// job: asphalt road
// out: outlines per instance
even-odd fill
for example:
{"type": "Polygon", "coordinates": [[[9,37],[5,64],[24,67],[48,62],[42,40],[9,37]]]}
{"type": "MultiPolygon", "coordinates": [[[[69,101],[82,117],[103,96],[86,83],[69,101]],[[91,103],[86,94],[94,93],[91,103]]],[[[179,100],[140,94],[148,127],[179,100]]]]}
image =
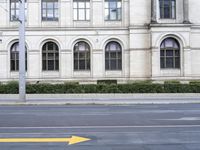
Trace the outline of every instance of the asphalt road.
{"type": "Polygon", "coordinates": [[[33,143],[0,143],[0,150],[200,150],[200,104],[171,104],[169,105],[142,105],[120,106],[0,106],[0,138],[61,138],[75,136],[80,136],[92,139],[92,140],[72,145],[68,145],[68,143],[61,142],[33,143]]]}

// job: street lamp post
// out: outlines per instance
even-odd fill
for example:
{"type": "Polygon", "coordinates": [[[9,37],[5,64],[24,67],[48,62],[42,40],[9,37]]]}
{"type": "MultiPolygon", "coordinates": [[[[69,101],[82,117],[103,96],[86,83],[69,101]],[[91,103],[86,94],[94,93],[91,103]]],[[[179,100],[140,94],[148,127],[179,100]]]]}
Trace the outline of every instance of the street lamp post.
{"type": "Polygon", "coordinates": [[[25,0],[19,0],[20,4],[19,5],[20,10],[19,8],[19,97],[20,101],[21,101],[25,102],[26,100],[26,85],[25,72],[26,74],[25,65],[25,0]]]}

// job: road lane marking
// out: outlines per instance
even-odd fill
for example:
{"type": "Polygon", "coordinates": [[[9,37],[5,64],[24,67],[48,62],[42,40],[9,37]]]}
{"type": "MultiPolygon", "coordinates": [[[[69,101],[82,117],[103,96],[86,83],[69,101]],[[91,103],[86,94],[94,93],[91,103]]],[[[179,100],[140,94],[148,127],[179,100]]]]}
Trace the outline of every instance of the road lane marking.
{"type": "Polygon", "coordinates": [[[177,121],[175,120],[180,121],[199,121],[200,119],[200,117],[184,117],[180,118],[168,119],[154,119],[157,120],[162,120],[173,121],[177,121]]]}
{"type": "Polygon", "coordinates": [[[51,143],[64,142],[68,143],[68,145],[76,144],[81,142],[85,142],[90,140],[92,139],[82,137],[74,136],[70,137],[72,138],[0,138],[0,143],[51,143]]]}
{"type": "Polygon", "coordinates": [[[145,126],[147,125],[142,126],[138,126],[139,125],[135,126],[64,126],[44,127],[43,126],[37,127],[0,127],[0,129],[92,129],[90,128],[94,129],[99,128],[97,129],[106,128],[182,128],[189,127],[187,128],[196,127],[200,127],[200,125],[153,125],[145,126]]]}

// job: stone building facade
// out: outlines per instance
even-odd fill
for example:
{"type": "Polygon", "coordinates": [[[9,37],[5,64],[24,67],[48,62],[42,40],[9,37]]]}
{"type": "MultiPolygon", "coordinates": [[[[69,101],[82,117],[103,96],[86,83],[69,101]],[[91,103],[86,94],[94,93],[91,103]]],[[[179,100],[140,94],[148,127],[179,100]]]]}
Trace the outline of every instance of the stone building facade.
{"type": "MultiPolygon", "coordinates": [[[[45,81],[49,82],[68,81],[95,82],[98,80],[116,80],[119,82],[126,82],[132,80],[191,80],[200,79],[200,17],[198,10],[200,7],[200,1],[196,0],[27,0],[26,5],[26,38],[27,60],[27,68],[26,75],[27,81],[45,81]]],[[[0,81],[8,81],[18,79],[18,16],[18,0],[0,0],[0,81]]]]}

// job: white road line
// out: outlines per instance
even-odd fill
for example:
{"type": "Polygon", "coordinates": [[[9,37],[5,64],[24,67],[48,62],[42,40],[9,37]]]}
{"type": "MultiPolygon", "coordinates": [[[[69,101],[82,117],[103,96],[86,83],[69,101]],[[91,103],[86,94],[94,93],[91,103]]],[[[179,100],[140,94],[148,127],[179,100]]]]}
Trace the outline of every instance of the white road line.
{"type": "Polygon", "coordinates": [[[162,120],[173,121],[177,121],[175,120],[179,121],[177,120],[182,121],[180,120],[185,121],[199,121],[200,119],[200,117],[181,117],[183,118],[171,119],[154,119],[157,120],[162,120]]]}
{"type": "Polygon", "coordinates": [[[154,125],[150,126],[63,126],[47,127],[43,126],[39,127],[0,127],[0,129],[100,129],[113,128],[111,129],[116,128],[187,128],[200,127],[200,125],[154,125]]]}
{"type": "MultiPolygon", "coordinates": [[[[109,133],[105,131],[88,131],[84,132],[76,131],[78,132],[72,131],[74,132],[67,132],[63,133],[62,131],[62,133],[58,132],[52,133],[41,133],[43,132],[37,133],[33,132],[25,133],[18,132],[2,133],[0,131],[0,137],[6,135],[6,136],[9,135],[7,136],[12,135],[12,136],[15,135],[33,135],[38,136],[36,135],[43,136],[47,136],[45,135],[50,136],[48,135],[53,136],[51,135],[56,136],[54,135],[59,136],[57,135],[62,136],[66,136],[68,134],[94,134],[99,133],[97,134],[101,133],[99,134],[105,133],[109,133]]],[[[143,134],[150,133],[159,134],[162,132],[158,131],[150,131],[144,132],[140,131],[142,132],[136,131],[111,131],[113,132],[108,132],[112,134],[112,133],[117,134],[127,133],[138,134],[143,134]]],[[[200,132],[200,131],[179,131],[176,133],[189,133],[187,134],[194,133],[199,134],[200,132]]],[[[174,131],[169,131],[166,133],[174,133],[174,131]]]]}

